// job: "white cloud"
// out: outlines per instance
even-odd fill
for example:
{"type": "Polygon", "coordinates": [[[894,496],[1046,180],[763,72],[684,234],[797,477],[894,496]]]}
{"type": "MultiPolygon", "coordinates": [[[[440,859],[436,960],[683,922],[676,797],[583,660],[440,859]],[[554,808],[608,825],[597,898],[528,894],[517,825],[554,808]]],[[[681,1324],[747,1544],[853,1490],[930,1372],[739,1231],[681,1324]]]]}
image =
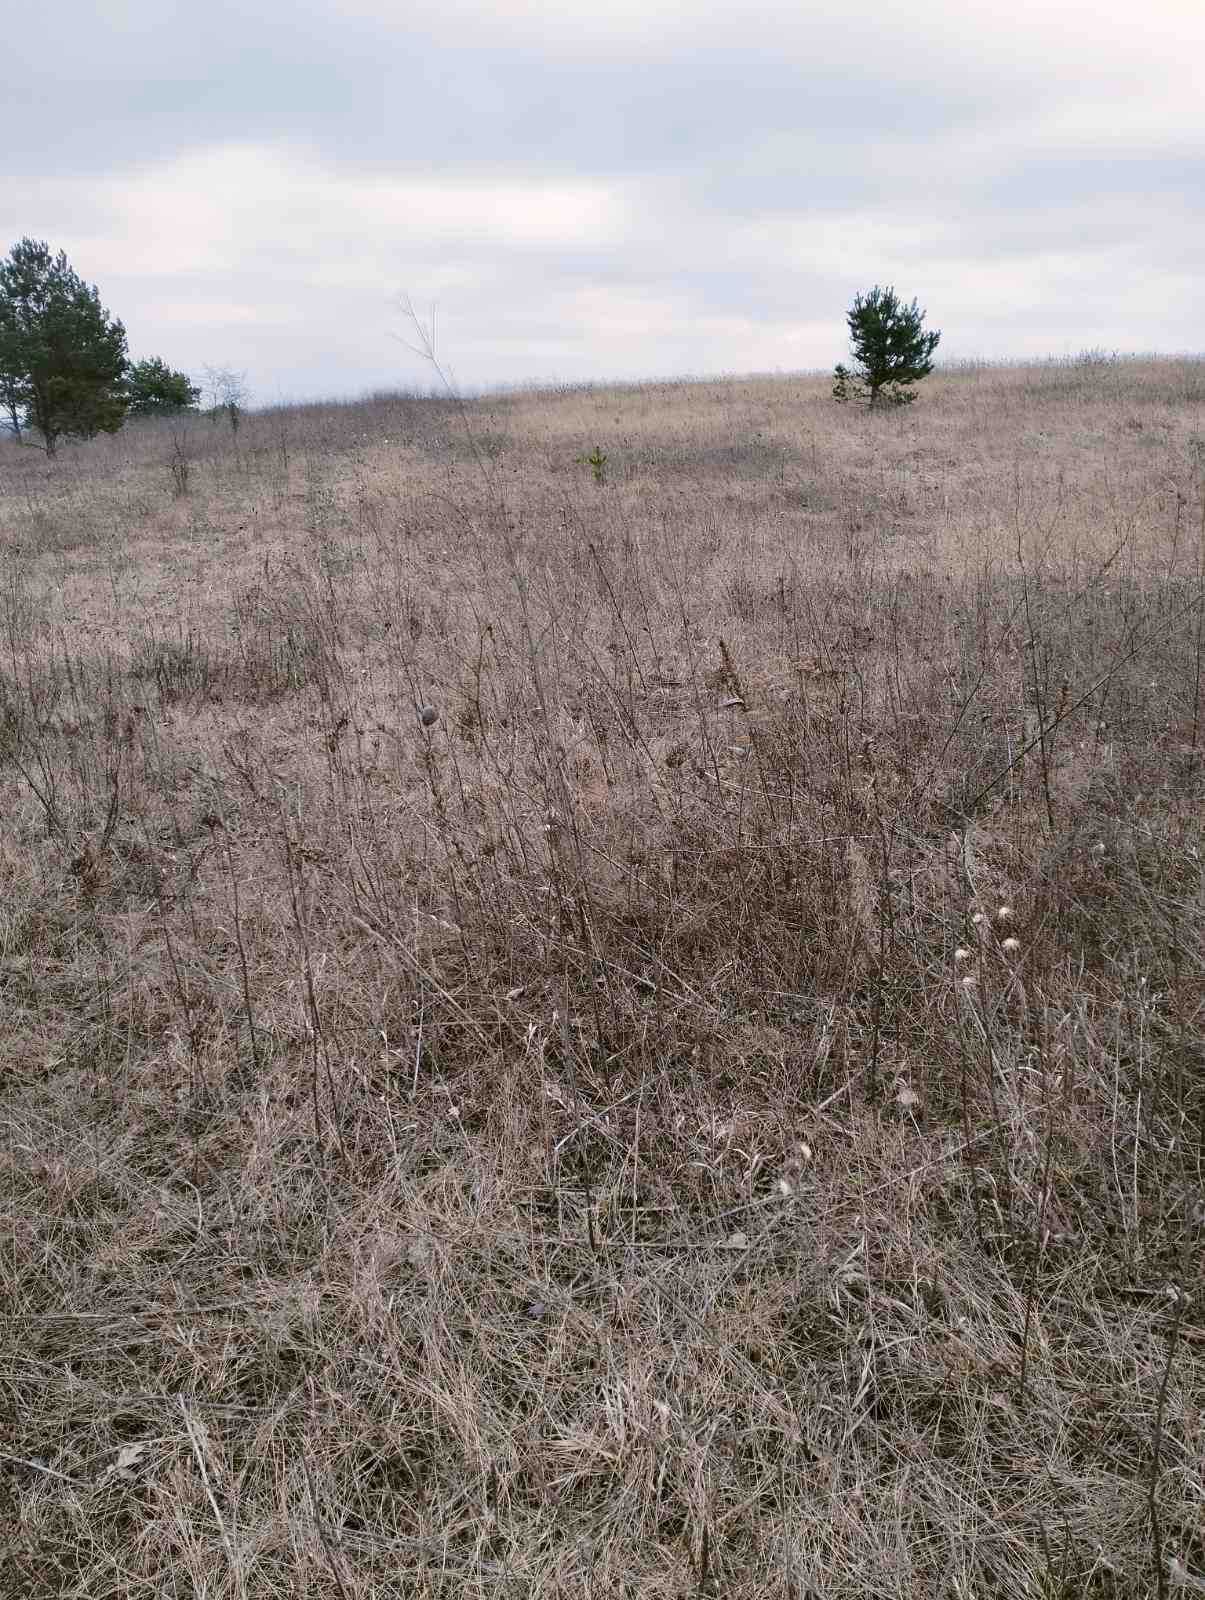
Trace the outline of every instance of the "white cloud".
{"type": "MultiPolygon", "coordinates": [[[[579,55],[610,50],[678,54],[684,50],[761,44],[778,53],[867,62],[906,54],[940,63],[969,46],[978,59],[1088,68],[1107,61],[1177,63],[1192,71],[1187,53],[1205,41],[1205,29],[1198,0],[1154,0],[1139,11],[1127,0],[881,0],[872,12],[852,12],[846,0],[753,0],[741,7],[724,0],[578,0],[408,0],[407,17],[445,44],[486,37],[497,43],[535,43],[551,53],[579,55]]],[[[323,0],[312,0],[307,9],[315,20],[336,15],[388,25],[398,18],[394,0],[342,0],[333,8],[323,0]]]]}
{"type": "Polygon", "coordinates": [[[503,251],[560,248],[605,241],[622,221],[623,198],[615,187],[598,184],[499,183],[400,180],[342,171],[316,154],[284,148],[226,146],[196,152],[106,183],[106,211],[122,228],[108,239],[106,267],[115,271],[128,257],[126,239],[155,239],[155,265],[161,274],[230,272],[266,259],[302,281],[314,273],[328,281],[338,270],[330,253],[344,248],[349,279],[360,276],[365,251],[377,261],[416,238],[431,252],[456,243],[503,251]]]}

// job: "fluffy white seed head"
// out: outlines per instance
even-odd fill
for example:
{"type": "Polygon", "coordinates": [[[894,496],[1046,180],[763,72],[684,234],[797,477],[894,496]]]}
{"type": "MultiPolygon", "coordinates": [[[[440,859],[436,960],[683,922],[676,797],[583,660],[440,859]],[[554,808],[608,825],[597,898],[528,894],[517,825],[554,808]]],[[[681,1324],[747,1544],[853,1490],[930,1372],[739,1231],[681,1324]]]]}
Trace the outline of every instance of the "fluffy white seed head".
{"type": "Polygon", "coordinates": [[[1168,1573],[1171,1587],[1195,1593],[1205,1593],[1205,1579],[1193,1575],[1175,1555],[1168,1560],[1168,1573]]]}

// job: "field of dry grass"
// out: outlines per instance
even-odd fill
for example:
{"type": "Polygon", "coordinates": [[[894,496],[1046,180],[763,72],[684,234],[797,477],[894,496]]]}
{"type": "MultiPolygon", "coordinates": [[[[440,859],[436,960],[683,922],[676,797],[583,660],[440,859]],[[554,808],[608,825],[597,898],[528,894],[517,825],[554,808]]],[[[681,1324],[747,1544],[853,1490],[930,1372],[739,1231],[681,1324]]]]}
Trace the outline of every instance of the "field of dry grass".
{"type": "Polygon", "coordinates": [[[835,407],[821,378],[654,385],[448,402],[400,398],[252,414],[239,429],[149,424],[46,458],[0,441],[0,1592],[5,1600],[439,1596],[1033,1600],[1162,1595],[1205,1571],[1205,363],[1092,360],[935,374],[912,409],[878,415],[835,407]]]}

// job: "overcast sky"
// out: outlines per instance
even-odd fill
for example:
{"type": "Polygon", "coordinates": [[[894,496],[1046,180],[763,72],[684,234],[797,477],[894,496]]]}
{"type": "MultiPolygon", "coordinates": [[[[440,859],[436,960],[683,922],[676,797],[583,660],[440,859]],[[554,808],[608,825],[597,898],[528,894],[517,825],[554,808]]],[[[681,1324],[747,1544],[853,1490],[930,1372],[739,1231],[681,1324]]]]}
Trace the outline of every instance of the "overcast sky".
{"type": "Polygon", "coordinates": [[[20,6],[2,31],[0,95],[9,107],[0,172],[0,255],[26,234],[62,249],[127,328],[132,356],[158,355],[198,377],[204,363],[244,370],[259,403],[433,382],[398,303],[404,296],[435,322],[438,355],[460,385],[828,368],[846,353],[844,314],[856,292],[886,282],[926,308],[945,357],[1205,349],[1205,0],[658,0],[86,0],[20,6]]]}

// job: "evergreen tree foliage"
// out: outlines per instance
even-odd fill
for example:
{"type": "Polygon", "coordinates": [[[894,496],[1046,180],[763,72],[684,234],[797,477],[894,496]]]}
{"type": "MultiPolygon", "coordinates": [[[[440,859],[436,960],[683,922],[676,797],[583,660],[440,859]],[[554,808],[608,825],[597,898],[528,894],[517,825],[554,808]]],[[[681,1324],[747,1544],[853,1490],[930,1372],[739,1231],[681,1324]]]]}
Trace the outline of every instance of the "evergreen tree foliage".
{"type": "Polygon", "coordinates": [[[23,427],[23,415],[20,392],[17,384],[0,372],[0,405],[8,420],[0,422],[0,426],[7,426],[17,440],[20,441],[23,427]]]}
{"type": "Polygon", "coordinates": [[[892,287],[874,287],[869,293],[857,295],[847,317],[852,354],[857,365],[853,372],[839,363],[834,372],[834,399],[868,398],[872,407],[882,403],[907,404],[916,398],[911,386],[933,371],[931,357],[941,338],[940,331],[923,331],[924,314],[914,298],[910,306],[902,303],[892,287]]]}
{"type": "Polygon", "coordinates": [[[53,257],[47,244],[27,238],[19,242],[0,265],[0,397],[11,416],[41,433],[47,454],[53,455],[61,438],[86,438],[120,429],[129,402],[124,382],[128,366],[125,328],[102,308],[97,290],[80,279],[62,252],[53,257]]]}
{"type": "Polygon", "coordinates": [[[155,357],[136,362],[130,367],[126,380],[126,391],[129,398],[129,414],[134,416],[157,415],[174,415],[197,407],[201,392],[200,386],[193,385],[187,374],[171,369],[162,359],[155,357]]]}

